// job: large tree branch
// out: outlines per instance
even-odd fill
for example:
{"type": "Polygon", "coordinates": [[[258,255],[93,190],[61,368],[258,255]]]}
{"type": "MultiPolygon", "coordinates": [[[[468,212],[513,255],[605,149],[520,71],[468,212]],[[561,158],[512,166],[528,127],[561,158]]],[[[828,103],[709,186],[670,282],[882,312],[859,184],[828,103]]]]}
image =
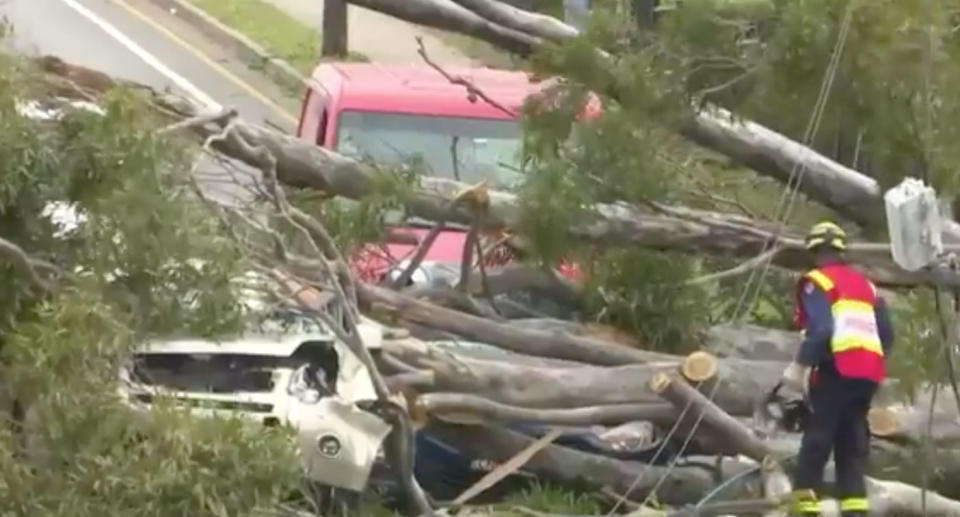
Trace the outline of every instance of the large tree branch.
{"type": "MultiPolygon", "coordinates": [[[[884,230],[885,215],[881,188],[873,178],[845,166],[779,133],[749,120],[739,120],[726,110],[713,105],[697,110],[686,124],[675,129],[690,140],[729,157],[761,174],[786,182],[793,172],[802,170],[804,175],[799,188],[808,197],[833,209],[846,218],[868,228],[884,230]]],[[[408,21],[469,34],[511,51],[518,41],[513,39],[507,47],[474,28],[449,23],[437,24],[434,20],[453,18],[463,13],[463,5],[489,22],[521,31],[540,42],[569,40],[578,36],[577,29],[551,17],[524,11],[495,0],[456,0],[460,5],[455,5],[449,0],[409,0],[403,3],[380,0],[350,0],[356,3],[408,21]]],[[[960,242],[960,224],[949,220],[944,227],[945,237],[952,242],[960,242]]],[[[610,94],[616,97],[616,88],[610,94]]]]}
{"type": "Polygon", "coordinates": [[[393,0],[347,0],[352,4],[376,11],[414,23],[470,35],[516,54],[527,55],[542,44],[540,37],[509,28],[487,19],[449,0],[407,0],[400,2],[393,0]]]}
{"type": "Polygon", "coordinates": [[[359,293],[361,301],[369,306],[389,311],[395,317],[447,331],[478,341],[488,343],[521,353],[538,356],[572,360],[591,364],[612,365],[676,359],[675,357],[660,353],[643,351],[614,343],[587,337],[576,336],[563,332],[548,332],[518,328],[506,323],[498,322],[448,309],[412,298],[390,290],[370,285],[359,284],[359,293]]]}
{"type": "Polygon", "coordinates": [[[580,34],[577,29],[550,16],[524,10],[496,0],[453,0],[458,4],[487,19],[502,26],[527,34],[535,35],[548,40],[561,41],[576,38],[580,34]]]}
{"type": "Polygon", "coordinates": [[[18,245],[4,238],[0,238],[0,255],[4,255],[14,263],[15,267],[23,273],[32,285],[47,293],[52,292],[55,288],[54,284],[42,278],[38,269],[45,269],[49,271],[59,271],[54,265],[32,258],[18,245]]]}
{"type": "MultiPolygon", "coordinates": [[[[572,237],[605,245],[635,245],[658,249],[749,258],[761,253],[770,242],[781,250],[773,257],[773,264],[787,269],[802,270],[809,267],[807,253],[798,237],[777,237],[778,229],[775,225],[755,221],[739,215],[663,206],[652,208],[617,203],[595,205],[593,216],[568,229],[572,237]]],[[[263,145],[277,157],[277,175],[280,181],[292,186],[311,188],[353,199],[360,199],[374,192],[378,177],[389,172],[374,168],[319,146],[257,126],[235,120],[235,131],[246,141],[263,145]]],[[[423,177],[410,198],[407,207],[412,215],[435,221],[446,219],[466,225],[472,224],[476,213],[465,207],[450,210],[453,199],[470,186],[451,180],[423,177]]],[[[934,282],[927,273],[909,273],[899,268],[891,259],[888,246],[883,244],[852,244],[849,250],[850,259],[859,265],[872,280],[881,285],[902,286],[934,282]]],[[[489,204],[480,224],[487,228],[519,228],[522,222],[521,203],[516,194],[489,190],[489,204]]],[[[234,158],[256,165],[258,159],[230,138],[213,144],[218,150],[234,158]]],[[[219,130],[215,124],[194,128],[205,137],[219,130]]],[[[184,113],[186,117],[197,113],[184,113]]]]}
{"type": "MultiPolygon", "coordinates": [[[[774,238],[779,232],[771,225],[763,225],[743,216],[678,208],[661,207],[657,210],[621,204],[601,204],[594,207],[595,216],[568,230],[572,237],[613,245],[628,244],[661,249],[752,258],[772,243],[781,249],[772,260],[775,265],[790,269],[808,268],[806,254],[797,238],[774,238]]],[[[359,199],[374,192],[377,178],[383,174],[390,174],[307,142],[233,119],[235,138],[224,139],[213,144],[217,151],[258,167],[261,158],[239,142],[250,142],[267,149],[277,158],[277,178],[290,186],[311,188],[353,199],[359,199]]],[[[776,146],[768,139],[769,163],[780,171],[793,167],[802,156],[816,163],[827,163],[832,171],[809,169],[806,178],[831,177],[848,192],[846,207],[869,205],[871,199],[879,203],[879,192],[870,189],[871,180],[849,169],[845,169],[783,137],[778,137],[776,146]],[[782,154],[777,150],[785,145],[797,152],[782,154]]],[[[469,209],[463,208],[449,212],[450,202],[467,186],[458,182],[434,178],[424,178],[407,205],[411,214],[434,221],[446,219],[468,225],[472,223],[473,215],[469,209]]],[[[906,273],[892,261],[887,245],[855,245],[850,247],[850,258],[861,266],[869,277],[880,285],[900,286],[934,282],[927,273],[906,273]]],[[[521,221],[520,202],[514,194],[489,191],[489,206],[482,222],[483,226],[517,228],[521,221]]],[[[696,120],[700,128],[711,128],[712,141],[727,139],[737,145],[747,145],[734,125],[704,115],[696,120]]],[[[187,118],[202,116],[202,110],[180,98],[156,93],[158,102],[166,109],[187,118]]],[[[205,138],[224,130],[221,122],[191,128],[205,138]]],[[[754,132],[766,133],[757,126],[754,132]]]]}

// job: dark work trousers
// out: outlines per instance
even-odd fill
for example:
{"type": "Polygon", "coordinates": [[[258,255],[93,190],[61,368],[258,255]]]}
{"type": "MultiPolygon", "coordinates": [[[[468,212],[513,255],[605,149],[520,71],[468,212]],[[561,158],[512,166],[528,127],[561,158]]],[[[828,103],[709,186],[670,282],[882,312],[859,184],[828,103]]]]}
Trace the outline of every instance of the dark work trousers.
{"type": "MultiPolygon", "coordinates": [[[[795,490],[811,489],[818,498],[822,497],[824,470],[832,450],[836,467],[836,497],[842,506],[845,500],[854,504],[866,498],[865,476],[869,453],[870,439],[867,415],[877,384],[868,380],[843,378],[833,371],[827,370],[818,373],[816,381],[810,388],[810,398],[812,413],[803,434],[794,481],[795,490]]],[[[866,510],[844,510],[843,515],[867,515],[866,510]]]]}

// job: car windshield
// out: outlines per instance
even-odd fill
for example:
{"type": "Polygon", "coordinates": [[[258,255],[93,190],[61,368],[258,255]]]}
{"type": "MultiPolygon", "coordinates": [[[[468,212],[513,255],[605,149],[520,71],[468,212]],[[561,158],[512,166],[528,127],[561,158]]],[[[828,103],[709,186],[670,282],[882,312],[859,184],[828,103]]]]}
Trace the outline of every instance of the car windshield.
{"type": "Polygon", "coordinates": [[[520,176],[519,167],[521,140],[521,128],[516,121],[353,111],[343,111],[340,115],[336,151],[355,158],[366,158],[380,163],[397,165],[412,160],[422,161],[427,175],[474,183],[487,179],[495,188],[510,188],[516,186],[520,176]]]}

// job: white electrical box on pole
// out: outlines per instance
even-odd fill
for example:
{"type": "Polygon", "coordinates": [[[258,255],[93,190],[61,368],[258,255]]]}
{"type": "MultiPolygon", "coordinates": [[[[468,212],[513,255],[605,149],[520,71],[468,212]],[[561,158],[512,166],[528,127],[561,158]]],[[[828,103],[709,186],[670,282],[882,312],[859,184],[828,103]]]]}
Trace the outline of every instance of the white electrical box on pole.
{"type": "Polygon", "coordinates": [[[942,225],[938,201],[935,190],[918,179],[907,177],[897,186],[887,191],[884,196],[892,256],[894,260],[899,266],[908,271],[917,271],[932,265],[940,259],[943,251],[941,232],[942,225]]]}

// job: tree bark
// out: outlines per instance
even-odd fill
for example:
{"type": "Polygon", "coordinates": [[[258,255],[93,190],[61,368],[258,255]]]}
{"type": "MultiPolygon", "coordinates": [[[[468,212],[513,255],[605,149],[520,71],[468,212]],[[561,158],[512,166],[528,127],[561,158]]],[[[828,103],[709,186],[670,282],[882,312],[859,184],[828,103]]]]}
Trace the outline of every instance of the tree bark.
{"type": "Polygon", "coordinates": [[[658,372],[650,382],[650,389],[672,404],[677,411],[687,411],[684,420],[690,421],[691,427],[696,426],[698,421],[704,426],[704,433],[711,435],[711,438],[730,447],[725,451],[716,451],[731,454],[742,454],[761,463],[768,461],[771,451],[767,445],[739,422],[721,409],[704,395],[692,387],[675,372],[658,372]]]}
{"type": "MultiPolygon", "coordinates": [[[[921,488],[898,482],[868,479],[867,488],[870,505],[870,515],[878,517],[919,517],[927,515],[933,516],[956,517],[960,516],[960,501],[952,500],[934,492],[927,492],[926,512],[923,508],[921,488]]],[[[726,501],[704,506],[700,511],[689,509],[646,514],[650,517],[699,517],[744,514],[754,514],[774,507],[774,503],[769,501],[726,501]]],[[[822,517],[839,517],[841,513],[836,499],[825,499],[821,501],[822,517]]]]}
{"type": "MultiPolygon", "coordinates": [[[[696,500],[714,485],[710,473],[704,469],[685,467],[676,468],[668,473],[666,467],[647,465],[635,462],[623,461],[583,452],[557,445],[549,445],[527,462],[526,469],[542,478],[574,487],[600,488],[609,487],[621,494],[628,494],[631,498],[643,497],[667,474],[666,482],[657,489],[658,499],[666,504],[681,504],[696,500]]],[[[486,426],[461,426],[434,422],[427,428],[440,438],[473,457],[500,462],[506,461],[534,441],[530,438],[505,429],[486,426]]]]}
{"type": "Polygon", "coordinates": [[[348,31],[347,0],[324,0],[322,31],[322,47],[321,52],[324,57],[330,57],[345,58],[348,53],[348,31]]]}
{"type": "MultiPolygon", "coordinates": [[[[659,206],[651,208],[618,204],[598,204],[593,207],[593,216],[568,229],[571,237],[606,245],[635,245],[649,248],[742,257],[754,257],[770,243],[782,249],[773,257],[773,263],[786,269],[805,270],[810,266],[800,238],[776,237],[777,227],[741,216],[679,207],[659,206]]],[[[294,187],[310,188],[352,199],[360,199],[374,192],[377,178],[390,172],[376,169],[319,146],[270,130],[233,119],[234,135],[213,144],[224,155],[258,166],[259,154],[250,151],[260,144],[277,157],[277,176],[281,182],[294,187]]],[[[907,273],[891,260],[888,244],[855,244],[849,245],[848,258],[879,286],[905,286],[934,283],[934,277],[928,272],[907,273]]],[[[451,201],[468,186],[455,181],[423,176],[420,189],[415,189],[406,205],[412,215],[435,221],[447,218],[451,201]]],[[[516,195],[507,192],[489,191],[485,213],[481,223],[486,228],[519,228],[521,221],[521,205],[516,195]]],[[[197,116],[201,110],[184,99],[156,93],[156,101],[168,110],[172,110],[188,118],[197,116]]],[[[469,225],[476,217],[467,207],[453,212],[450,220],[469,225]]],[[[192,127],[204,138],[218,134],[227,123],[219,120],[219,130],[211,124],[192,127]]]]}
{"type": "MultiPolygon", "coordinates": [[[[777,132],[751,121],[734,120],[731,113],[721,107],[711,107],[694,114],[689,123],[678,128],[678,132],[694,142],[732,158],[759,173],[786,182],[795,170],[805,170],[800,190],[809,197],[835,210],[846,218],[866,227],[885,232],[885,211],[880,186],[873,178],[845,166],[777,132]]],[[[559,41],[576,37],[577,29],[554,18],[548,23],[541,18],[551,18],[512,8],[494,0],[458,0],[461,4],[475,7],[473,12],[498,23],[522,30],[536,41],[550,40],[559,41]],[[503,16],[508,11],[513,15],[509,20],[503,16]]],[[[470,26],[453,26],[449,23],[437,24],[435,20],[453,17],[456,6],[447,1],[431,0],[410,0],[404,4],[416,4],[419,8],[402,7],[397,3],[384,0],[349,0],[355,3],[407,20],[469,34],[511,51],[516,51],[517,38],[509,39],[506,46],[501,40],[470,26]]],[[[947,220],[944,225],[944,236],[951,242],[960,242],[960,224],[947,220]]]]}
{"type": "Polygon", "coordinates": [[[348,0],[352,4],[386,14],[413,23],[469,35],[485,41],[510,52],[526,56],[543,43],[540,37],[510,29],[489,20],[449,0],[407,0],[400,2],[393,0],[348,0]]]}
{"type": "Polygon", "coordinates": [[[520,422],[532,422],[546,424],[570,426],[614,425],[635,421],[648,421],[662,427],[672,425],[679,414],[670,404],[625,404],[583,407],[573,407],[562,409],[532,409],[503,404],[470,394],[448,393],[426,393],[416,399],[416,410],[435,415],[441,415],[445,413],[474,414],[479,421],[520,422]]]}
{"type": "Polygon", "coordinates": [[[453,0],[458,4],[483,17],[499,25],[527,34],[532,34],[544,39],[552,41],[565,41],[576,37],[580,34],[577,29],[553,17],[524,10],[496,0],[453,0]]]}
{"type": "MultiPolygon", "coordinates": [[[[912,406],[898,405],[880,406],[876,405],[871,409],[868,418],[872,434],[883,439],[913,444],[922,444],[927,437],[929,412],[927,407],[921,404],[912,406]]],[[[930,439],[938,446],[956,446],[960,441],[960,419],[956,413],[947,413],[935,410],[932,424],[929,428],[930,439]]]]}
{"type": "MultiPolygon", "coordinates": [[[[776,226],[737,215],[666,206],[650,209],[636,206],[599,204],[594,207],[594,216],[569,229],[571,237],[606,245],[634,245],[657,249],[742,257],[755,257],[770,241],[783,249],[773,257],[773,263],[787,269],[806,270],[809,266],[807,253],[798,237],[775,237],[776,226]]],[[[234,120],[236,131],[250,144],[266,146],[277,158],[277,172],[279,180],[294,187],[312,188],[353,199],[360,199],[374,191],[376,178],[382,174],[388,174],[321,147],[269,130],[234,120]]],[[[878,285],[907,286],[934,282],[927,272],[910,273],[902,270],[893,262],[887,244],[850,244],[847,257],[878,285]]],[[[412,215],[431,220],[447,218],[449,204],[467,185],[452,180],[424,177],[408,205],[412,215]]],[[[521,206],[515,194],[489,190],[489,204],[481,224],[488,228],[518,228],[521,223],[521,206]]],[[[215,145],[218,150],[234,158],[250,163],[256,159],[229,138],[215,145]]],[[[451,220],[469,225],[475,218],[466,208],[452,213],[451,220]]],[[[214,129],[199,128],[204,136],[215,134],[214,129]]]]}
{"type": "Polygon", "coordinates": [[[362,303],[391,311],[393,316],[416,323],[451,332],[470,339],[499,346],[506,349],[530,355],[570,360],[599,365],[616,365],[676,359],[670,355],[633,349],[616,343],[575,336],[560,332],[554,333],[522,329],[502,323],[444,308],[430,303],[414,299],[392,291],[367,284],[360,284],[357,290],[362,303]]]}
{"type": "Polygon", "coordinates": [[[802,340],[801,333],[763,327],[755,325],[730,323],[726,324],[716,325],[708,329],[703,338],[705,349],[721,357],[748,358],[746,359],[789,362],[794,358],[802,340]]]}
{"type": "MultiPolygon", "coordinates": [[[[899,443],[882,438],[874,437],[871,441],[871,449],[868,467],[868,474],[879,479],[892,479],[906,483],[921,484],[924,468],[929,474],[929,489],[948,497],[960,497],[960,485],[955,482],[960,473],[960,451],[952,446],[935,447],[935,453],[928,459],[923,456],[921,446],[909,443],[899,443]]],[[[767,437],[762,440],[769,451],[776,457],[785,457],[799,452],[801,440],[801,434],[784,433],[774,437],[767,437]]],[[[698,435],[698,443],[701,454],[729,454],[729,444],[712,439],[714,435],[708,430],[703,430],[698,435]]],[[[825,481],[829,484],[834,482],[835,467],[830,463],[825,468],[825,481]]]]}
{"type": "MultiPolygon", "coordinates": [[[[740,216],[674,207],[661,207],[656,211],[633,206],[596,205],[594,218],[570,229],[571,236],[593,242],[617,245],[630,244],[653,248],[744,257],[755,257],[770,241],[783,248],[773,259],[774,265],[802,271],[808,267],[807,255],[798,238],[772,238],[774,228],[740,216]]],[[[274,131],[234,120],[232,124],[242,139],[253,145],[263,145],[277,157],[277,177],[287,185],[315,189],[357,200],[374,191],[376,177],[389,172],[378,170],[323,148],[274,131]]],[[[879,191],[867,186],[873,180],[841,166],[781,136],[751,139],[739,133],[742,123],[733,125],[718,118],[701,116],[696,124],[709,129],[712,141],[728,143],[719,151],[731,154],[736,147],[742,155],[765,156],[770,164],[780,165],[780,173],[797,165],[800,158],[811,160],[804,185],[819,184],[842,190],[838,210],[857,205],[870,196],[877,204],[881,202],[879,191]],[[791,153],[782,152],[783,147],[794,149],[791,153]],[[816,170],[816,163],[827,164],[816,170]]],[[[908,286],[920,283],[932,284],[934,279],[929,273],[909,273],[900,269],[891,259],[888,245],[850,245],[849,256],[877,285],[908,286]]],[[[452,199],[467,186],[454,181],[423,177],[423,188],[416,192],[408,207],[413,215],[432,220],[445,220],[452,199]]],[[[520,222],[520,207],[516,195],[492,191],[484,227],[517,228],[520,222]]],[[[250,149],[233,136],[214,144],[217,149],[227,155],[255,166],[259,165],[259,155],[250,155],[250,149]]],[[[51,58],[41,61],[45,69],[64,77],[84,77],[94,72],[51,58]]],[[[168,95],[155,94],[159,103],[189,118],[201,114],[196,105],[168,95]]],[[[454,221],[469,225],[475,217],[467,209],[454,212],[454,221]]],[[[205,138],[218,133],[210,124],[193,127],[205,138]]],[[[752,133],[762,132],[768,130],[756,125],[752,133]]]]}
{"type": "MultiPolygon", "coordinates": [[[[696,113],[677,131],[690,140],[738,161],[759,173],[785,182],[794,170],[805,170],[800,190],[811,199],[830,207],[846,218],[865,226],[883,230],[885,215],[881,189],[873,178],[844,166],[805,146],[755,122],[734,119],[730,112],[717,106],[696,113]]],[[[395,2],[388,0],[350,0],[351,3],[416,23],[469,34],[509,50],[519,45],[527,51],[540,43],[538,39],[505,29],[448,0],[410,0],[406,2],[395,2]]],[[[66,63],[52,56],[37,59],[46,71],[75,81],[102,93],[116,82],[101,73],[66,63]],[[85,79],[96,75],[96,80],[85,79]]],[[[302,152],[288,146],[285,162],[277,171],[287,178],[281,180],[293,185],[317,188],[318,176],[302,152]]],[[[334,166],[356,170],[364,167],[340,157],[318,153],[312,157],[320,160],[316,166],[323,168],[334,166]]],[[[944,238],[949,242],[960,242],[960,224],[950,219],[944,222],[944,238]]],[[[187,113],[181,113],[188,117],[197,115],[196,108],[175,101],[179,109],[189,108],[187,113]]],[[[323,189],[348,197],[354,197],[339,189],[323,189]]],[[[892,281],[888,285],[904,285],[912,282],[892,281]]],[[[269,139],[256,139],[265,143],[271,143],[269,139]]],[[[461,221],[469,224],[469,218],[461,221]]]]}
{"type": "MultiPolygon", "coordinates": [[[[609,367],[592,366],[559,368],[529,366],[503,360],[478,360],[442,351],[418,340],[384,340],[384,350],[416,367],[433,371],[435,375],[434,391],[468,393],[508,405],[539,409],[635,404],[661,403],[662,399],[649,389],[649,381],[663,368],[680,368],[685,361],[682,357],[656,363],[609,367]]],[[[717,362],[715,377],[724,379],[714,398],[716,404],[732,415],[749,417],[780,376],[785,364],[777,362],[725,359],[717,362]]],[[[705,390],[713,386],[706,382],[705,390]]]]}
{"type": "MultiPolygon", "coordinates": [[[[921,516],[925,515],[951,517],[960,517],[960,502],[943,496],[935,492],[926,492],[926,512],[924,512],[922,489],[899,482],[868,479],[867,485],[872,514],[883,516],[921,516]]],[[[840,515],[835,509],[833,515],[840,515]]]]}

